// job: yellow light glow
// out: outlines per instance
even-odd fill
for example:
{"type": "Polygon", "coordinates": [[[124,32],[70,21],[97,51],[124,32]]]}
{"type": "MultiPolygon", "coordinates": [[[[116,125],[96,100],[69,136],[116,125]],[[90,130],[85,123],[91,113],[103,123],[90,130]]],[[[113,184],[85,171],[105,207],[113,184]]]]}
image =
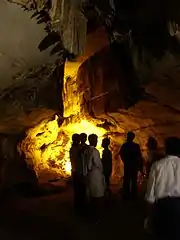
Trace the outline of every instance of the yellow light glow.
{"type": "Polygon", "coordinates": [[[71,164],[68,160],[68,162],[66,162],[65,167],[65,171],[67,174],[68,175],[72,174],[71,173],[71,164]]]}
{"type": "Polygon", "coordinates": [[[66,146],[65,147],[65,154],[64,158],[66,162],[69,162],[69,150],[71,146],[71,139],[73,134],[75,133],[79,134],[82,133],[82,132],[87,134],[87,136],[94,133],[95,134],[98,136],[98,141],[97,148],[102,154],[102,148],[101,146],[103,137],[106,133],[106,130],[102,128],[98,127],[97,127],[95,122],[89,120],[83,119],[84,120],[79,120],[79,122],[74,123],[66,125],[67,126],[62,127],[65,134],[69,136],[69,140],[66,146]]]}
{"type": "Polygon", "coordinates": [[[38,174],[41,169],[47,169],[52,170],[58,174],[64,177],[69,176],[71,172],[71,166],[69,156],[69,152],[71,145],[71,139],[74,132],[79,134],[83,132],[88,135],[93,133],[98,136],[98,143],[97,148],[101,154],[102,150],[101,144],[104,134],[106,134],[106,130],[102,128],[95,126],[100,122],[93,120],[88,120],[84,119],[80,120],[80,117],[76,118],[76,122],[67,125],[63,124],[59,129],[58,124],[58,119],[56,116],[56,119],[52,121],[47,122],[43,122],[34,128],[29,130],[28,134],[25,140],[21,144],[21,149],[25,152],[27,159],[31,159],[33,163],[38,174]]]}
{"type": "Polygon", "coordinates": [[[75,63],[69,64],[65,66],[65,74],[63,95],[64,107],[64,116],[66,119],[63,123],[61,127],[58,126],[58,117],[56,116],[54,120],[47,120],[42,122],[34,128],[29,130],[25,139],[21,142],[20,146],[21,150],[25,153],[27,160],[30,164],[33,163],[35,169],[38,175],[43,170],[47,170],[50,172],[56,173],[59,176],[66,177],[71,174],[71,166],[69,156],[69,152],[71,145],[71,138],[74,133],[85,133],[88,135],[95,133],[98,137],[98,143],[97,148],[101,154],[102,150],[101,144],[103,136],[106,134],[106,129],[96,126],[103,122],[92,118],[82,112],[80,106],[81,106],[80,93],[77,92],[78,87],[75,75],[76,75],[80,64],[75,63]],[[68,83],[66,77],[68,76],[71,77],[68,83]],[[71,121],[65,121],[69,119],[71,121]]]}

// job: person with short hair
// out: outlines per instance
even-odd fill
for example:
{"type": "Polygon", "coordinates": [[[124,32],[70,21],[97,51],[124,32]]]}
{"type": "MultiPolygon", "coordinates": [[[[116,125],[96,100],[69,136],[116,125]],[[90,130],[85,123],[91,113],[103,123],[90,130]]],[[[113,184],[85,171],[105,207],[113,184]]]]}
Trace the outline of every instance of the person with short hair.
{"type": "Polygon", "coordinates": [[[105,182],[103,172],[103,166],[100,158],[100,154],[98,150],[96,148],[98,140],[98,138],[96,134],[92,134],[88,136],[89,144],[89,153],[90,155],[88,163],[87,188],[88,186],[89,195],[93,207],[92,208],[93,214],[95,218],[99,218],[101,214],[102,202],[102,198],[104,197],[105,189],[105,182]]]}
{"type": "Polygon", "coordinates": [[[87,138],[87,134],[85,133],[81,133],[80,136],[80,144],[83,146],[89,146],[86,144],[87,138]]]}
{"type": "Polygon", "coordinates": [[[84,210],[84,214],[87,214],[88,203],[87,192],[87,165],[89,157],[89,147],[86,143],[87,139],[87,134],[85,133],[81,133],[80,136],[80,143],[79,148],[80,146],[80,152],[82,164],[82,173],[83,183],[81,187],[82,187],[82,207],[84,210]]]}
{"type": "Polygon", "coordinates": [[[87,165],[89,150],[88,152],[89,147],[86,143],[87,139],[87,134],[85,133],[81,133],[80,136],[80,147],[81,155],[83,166],[83,175],[86,176],[87,174],[87,165]]]}
{"type": "Polygon", "coordinates": [[[150,214],[148,219],[153,221],[153,228],[155,235],[159,240],[170,239],[176,240],[180,239],[180,235],[179,231],[180,227],[180,139],[176,137],[171,137],[166,139],[165,144],[165,150],[166,156],[159,161],[154,163],[152,166],[149,176],[146,195],[145,198],[149,206],[150,214]]]}
{"type": "Polygon", "coordinates": [[[142,171],[142,157],[140,148],[139,144],[138,144],[134,142],[135,136],[136,135],[132,132],[128,132],[127,135],[127,140],[122,146],[119,153],[122,160],[124,164],[124,172],[123,191],[123,199],[136,198],[137,196],[137,189],[138,191],[137,184],[138,172],[139,170],[142,171]]]}
{"type": "Polygon", "coordinates": [[[72,135],[72,145],[70,149],[70,159],[71,163],[72,173],[77,172],[81,171],[80,170],[80,157],[79,159],[80,155],[79,147],[80,141],[80,135],[75,133],[75,134],[72,135]]]}
{"type": "Polygon", "coordinates": [[[80,141],[80,135],[78,134],[73,134],[72,139],[72,145],[70,149],[70,158],[72,170],[71,171],[72,179],[73,183],[74,195],[74,205],[77,215],[82,214],[83,210],[82,206],[84,194],[83,181],[83,169],[80,151],[80,145],[79,147],[80,141]]]}
{"type": "Polygon", "coordinates": [[[108,138],[104,138],[102,142],[102,146],[104,149],[102,153],[102,157],[103,171],[105,179],[106,185],[106,192],[109,192],[110,194],[110,179],[112,172],[112,153],[109,148],[110,143],[110,139],[108,138]]]}

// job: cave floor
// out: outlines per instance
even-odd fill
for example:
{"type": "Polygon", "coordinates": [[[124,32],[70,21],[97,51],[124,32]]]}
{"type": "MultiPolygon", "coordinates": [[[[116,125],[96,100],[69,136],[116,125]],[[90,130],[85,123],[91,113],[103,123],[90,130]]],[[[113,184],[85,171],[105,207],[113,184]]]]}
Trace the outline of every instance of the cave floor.
{"type": "Polygon", "coordinates": [[[115,194],[107,201],[105,211],[106,211],[104,219],[98,224],[90,223],[77,218],[73,212],[72,199],[72,190],[70,186],[63,193],[36,198],[25,199],[23,198],[12,198],[5,201],[1,201],[0,209],[1,213],[0,222],[0,239],[5,240],[21,240],[21,239],[25,240],[58,239],[80,240],[99,239],[113,239],[120,238],[121,240],[136,239],[147,239],[143,230],[143,205],[141,202],[135,203],[123,203],[120,199],[120,195],[115,194]]]}

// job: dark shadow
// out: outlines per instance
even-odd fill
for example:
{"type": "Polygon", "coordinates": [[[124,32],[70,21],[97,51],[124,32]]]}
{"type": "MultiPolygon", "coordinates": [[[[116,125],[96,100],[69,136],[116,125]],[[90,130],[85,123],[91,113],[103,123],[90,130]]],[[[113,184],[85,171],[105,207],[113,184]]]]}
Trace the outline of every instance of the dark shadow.
{"type": "Polygon", "coordinates": [[[78,79],[79,91],[84,93],[84,101],[82,106],[85,104],[87,110],[92,116],[96,113],[101,113],[114,112],[120,109],[126,109],[136,104],[140,100],[144,97],[144,91],[141,87],[135,71],[134,69],[130,52],[127,46],[115,43],[104,48],[100,51],[96,53],[91,57],[86,60],[80,67],[78,73],[78,79]]]}

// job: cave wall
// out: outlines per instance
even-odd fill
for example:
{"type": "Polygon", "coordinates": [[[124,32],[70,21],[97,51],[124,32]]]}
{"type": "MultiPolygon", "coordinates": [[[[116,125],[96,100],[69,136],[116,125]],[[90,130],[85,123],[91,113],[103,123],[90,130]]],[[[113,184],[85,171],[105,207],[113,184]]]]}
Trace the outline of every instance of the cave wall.
{"type": "Polygon", "coordinates": [[[124,108],[126,101],[127,91],[123,76],[122,69],[119,68],[119,65],[113,55],[112,50],[110,46],[107,46],[100,51],[96,53],[84,62],[79,69],[77,77],[77,83],[79,92],[83,93],[84,101],[82,101],[82,108],[85,107],[87,111],[91,113],[92,115],[96,115],[100,114],[104,112],[112,112],[117,110],[115,109],[124,108]]]}
{"type": "Polygon", "coordinates": [[[0,133],[17,133],[24,129],[31,127],[36,123],[52,114],[56,111],[63,112],[62,97],[63,71],[63,67],[57,67],[54,65],[55,57],[50,56],[50,50],[39,52],[38,45],[45,35],[46,35],[43,24],[37,24],[36,20],[32,19],[31,18],[32,13],[23,11],[18,5],[7,2],[9,1],[2,0],[0,3],[0,27],[1,31],[0,48],[0,128],[0,133]]]}
{"type": "MultiPolygon", "coordinates": [[[[109,119],[113,124],[118,126],[116,136],[118,146],[120,147],[125,138],[127,131],[134,131],[137,135],[136,139],[140,144],[144,155],[146,155],[146,143],[149,136],[153,136],[157,138],[160,148],[163,147],[164,139],[169,136],[180,136],[180,121],[180,114],[179,110],[180,104],[179,92],[180,86],[179,76],[180,72],[180,68],[179,59],[167,53],[162,60],[152,60],[149,66],[146,61],[143,64],[139,62],[134,62],[136,67],[136,73],[141,80],[140,85],[145,88],[145,97],[127,110],[122,110],[121,105],[125,99],[126,95],[126,89],[123,84],[126,80],[123,75],[120,68],[117,69],[116,62],[113,58],[110,48],[106,45],[102,46],[101,41],[93,47],[93,43],[89,42],[89,49],[91,49],[92,54],[89,53],[90,57],[83,62],[79,69],[77,80],[80,92],[85,91],[86,98],[92,99],[97,96],[100,96],[95,99],[87,106],[86,110],[93,113],[97,118],[109,119]],[[108,103],[110,107],[106,108],[106,103],[108,103]]],[[[96,37],[97,38],[102,39],[103,31],[98,31],[96,37]]]]}
{"type": "MultiPolygon", "coordinates": [[[[88,37],[85,50],[85,54],[77,59],[77,63],[70,63],[67,72],[67,76],[74,76],[78,73],[77,81],[80,92],[89,89],[87,94],[90,99],[108,92],[108,94],[92,100],[92,106],[87,110],[91,113],[92,109],[95,117],[100,118],[107,119],[117,126],[116,131],[113,135],[118,149],[125,139],[126,132],[132,130],[136,133],[136,140],[140,143],[142,151],[146,156],[146,143],[149,135],[156,137],[161,148],[165,137],[173,135],[180,136],[179,91],[179,62],[168,54],[161,62],[154,61],[151,67],[137,65],[136,71],[142,78],[141,82],[149,96],[145,99],[140,101],[134,106],[127,110],[121,110],[121,104],[123,103],[126,92],[123,84],[125,80],[120,70],[116,65],[108,45],[107,35],[103,29],[99,29],[88,37]],[[108,103],[109,107],[105,104],[108,103]]],[[[36,125],[45,118],[51,118],[55,113],[59,106],[56,105],[58,98],[61,101],[57,86],[56,78],[50,78],[46,80],[42,73],[39,77],[21,78],[20,82],[15,81],[15,77],[19,73],[27,72],[28,69],[33,68],[38,69],[38,66],[47,63],[51,63],[54,59],[50,57],[48,51],[40,53],[37,46],[45,34],[44,30],[42,25],[37,25],[35,21],[30,19],[31,14],[22,11],[18,6],[2,1],[0,3],[0,25],[3,37],[0,41],[0,70],[1,77],[0,88],[3,89],[7,88],[0,97],[0,132],[7,133],[16,133],[36,125]],[[15,23],[13,26],[12,21],[15,23]]],[[[115,167],[117,172],[120,168],[120,161],[116,161],[115,167]]]]}
{"type": "Polygon", "coordinates": [[[17,140],[21,134],[31,127],[35,126],[45,119],[52,119],[57,112],[63,113],[62,97],[61,94],[62,90],[63,76],[63,68],[54,65],[55,57],[50,56],[50,50],[40,52],[38,46],[40,42],[46,34],[42,24],[38,25],[35,20],[31,18],[32,13],[24,12],[20,7],[5,0],[0,0],[0,28],[1,32],[0,45],[0,156],[0,176],[3,180],[3,184],[10,185],[20,180],[19,175],[22,181],[26,176],[26,172],[20,171],[20,165],[19,158],[16,158],[17,152],[17,140]]]}
{"type": "Polygon", "coordinates": [[[138,77],[142,77],[139,73],[143,71],[143,78],[141,80],[141,86],[145,88],[145,97],[127,110],[122,110],[122,103],[126,100],[125,87],[123,84],[126,80],[121,72],[121,69],[116,67],[116,63],[110,53],[108,47],[102,49],[82,64],[79,70],[77,81],[79,82],[79,90],[83,92],[84,90],[86,99],[93,99],[94,96],[100,96],[89,103],[85,99],[86,111],[87,111],[96,118],[108,120],[114,127],[108,136],[112,138],[112,149],[116,151],[113,154],[113,180],[116,184],[120,176],[123,176],[123,168],[122,164],[117,156],[119,150],[126,137],[126,133],[133,130],[136,135],[136,140],[140,145],[145,161],[147,158],[147,149],[146,145],[149,135],[157,138],[159,150],[163,153],[164,141],[166,137],[173,136],[180,137],[180,113],[179,109],[180,105],[179,91],[180,87],[179,77],[179,61],[168,54],[160,61],[154,61],[150,68],[144,64],[143,68],[136,68],[138,77]],[[102,95],[108,92],[108,94],[102,95]]]}
{"type": "Polygon", "coordinates": [[[0,79],[1,77],[0,85],[0,89],[2,89],[11,86],[13,81],[13,78],[16,74],[21,73],[26,70],[47,63],[51,62],[55,59],[49,56],[49,51],[39,52],[38,45],[43,38],[46,34],[42,24],[38,25],[35,20],[31,18],[32,12],[24,12],[18,5],[10,3],[4,0],[0,1],[0,2],[0,28],[1,32],[0,47],[0,79]]]}
{"type": "Polygon", "coordinates": [[[31,73],[27,74],[25,79],[21,79],[14,85],[8,88],[1,92],[0,101],[0,132],[8,134],[21,132],[21,131],[34,126],[44,119],[53,116],[57,112],[62,114],[63,110],[61,92],[58,88],[57,80],[57,76],[52,75],[49,77],[46,75],[50,72],[51,68],[45,67],[39,71],[35,73],[31,73]]]}

